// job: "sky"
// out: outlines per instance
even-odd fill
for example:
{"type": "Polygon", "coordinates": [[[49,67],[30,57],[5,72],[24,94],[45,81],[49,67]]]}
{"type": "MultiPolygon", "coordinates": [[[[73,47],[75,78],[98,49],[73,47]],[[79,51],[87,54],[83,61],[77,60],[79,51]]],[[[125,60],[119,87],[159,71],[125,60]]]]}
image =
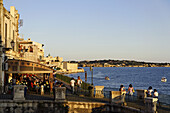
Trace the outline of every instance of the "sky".
{"type": "Polygon", "coordinates": [[[19,13],[21,18],[24,22],[23,27],[20,27],[19,32],[21,37],[25,39],[31,38],[31,40],[44,44],[45,56],[50,53],[51,56],[58,56],[63,57],[64,60],[98,60],[102,59],[125,60],[131,60],[151,62],[166,62],[170,63],[170,0],[4,0],[4,5],[7,10],[9,10],[11,6],[15,6],[19,13]]]}

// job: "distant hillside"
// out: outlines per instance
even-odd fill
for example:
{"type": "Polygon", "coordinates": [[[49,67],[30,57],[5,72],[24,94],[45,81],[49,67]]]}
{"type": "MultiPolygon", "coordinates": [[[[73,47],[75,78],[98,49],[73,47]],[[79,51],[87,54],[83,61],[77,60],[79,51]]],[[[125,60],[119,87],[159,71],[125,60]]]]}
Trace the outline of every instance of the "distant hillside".
{"type": "Polygon", "coordinates": [[[78,63],[79,67],[91,67],[89,66],[96,67],[170,67],[170,63],[160,63],[146,62],[142,62],[130,60],[112,60],[108,59],[110,60],[102,60],[86,61],[69,61],[72,63],[78,63]]]}

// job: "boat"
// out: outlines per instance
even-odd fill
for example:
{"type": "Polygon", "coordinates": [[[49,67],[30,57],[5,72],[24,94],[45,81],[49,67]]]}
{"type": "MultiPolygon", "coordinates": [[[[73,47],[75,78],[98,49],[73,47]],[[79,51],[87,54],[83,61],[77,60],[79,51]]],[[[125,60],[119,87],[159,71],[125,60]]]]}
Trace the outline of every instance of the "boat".
{"type": "Polygon", "coordinates": [[[111,79],[107,76],[106,75],[105,80],[109,80],[111,79]]]}
{"type": "Polygon", "coordinates": [[[167,82],[167,81],[166,77],[162,77],[161,82],[167,82]]]}

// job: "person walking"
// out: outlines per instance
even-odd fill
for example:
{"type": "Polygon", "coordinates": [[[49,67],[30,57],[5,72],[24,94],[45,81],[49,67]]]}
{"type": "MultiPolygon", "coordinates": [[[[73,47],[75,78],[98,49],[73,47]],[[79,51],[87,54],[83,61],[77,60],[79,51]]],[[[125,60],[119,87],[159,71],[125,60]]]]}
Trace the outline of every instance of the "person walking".
{"type": "Polygon", "coordinates": [[[75,82],[74,78],[71,78],[70,84],[72,92],[73,94],[74,92],[74,88],[75,82]]]}
{"type": "Polygon", "coordinates": [[[81,89],[82,79],[81,81],[80,76],[78,76],[77,83],[77,87],[78,87],[77,91],[79,92],[81,89]]]}

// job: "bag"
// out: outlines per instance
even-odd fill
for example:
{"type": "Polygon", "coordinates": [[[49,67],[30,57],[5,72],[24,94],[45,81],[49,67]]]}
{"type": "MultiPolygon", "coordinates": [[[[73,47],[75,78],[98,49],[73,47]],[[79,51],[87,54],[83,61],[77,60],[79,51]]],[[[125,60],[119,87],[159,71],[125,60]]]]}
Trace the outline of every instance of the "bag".
{"type": "Polygon", "coordinates": [[[134,88],[133,90],[133,94],[135,92],[134,88]]]}

